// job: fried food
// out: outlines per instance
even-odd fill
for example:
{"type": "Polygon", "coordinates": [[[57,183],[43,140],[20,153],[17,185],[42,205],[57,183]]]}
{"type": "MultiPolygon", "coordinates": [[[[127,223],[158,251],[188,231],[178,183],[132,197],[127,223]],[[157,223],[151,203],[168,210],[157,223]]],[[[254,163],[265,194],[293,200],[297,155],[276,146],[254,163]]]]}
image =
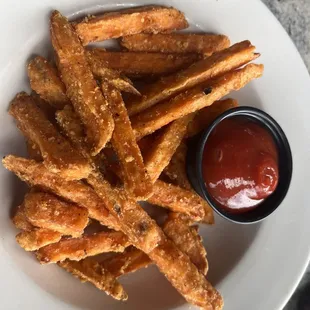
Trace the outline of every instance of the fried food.
{"type": "Polygon", "coordinates": [[[57,70],[44,58],[40,56],[38,56],[31,60],[28,66],[28,74],[30,81],[31,88],[44,100],[57,109],[62,109],[65,105],[70,104],[70,102],[66,95],[66,90],[64,85],[60,78],[59,78],[57,70]]]}
{"type": "Polygon", "coordinates": [[[85,235],[81,237],[77,238],[71,238],[63,239],[58,242],[44,247],[39,249],[36,255],[41,264],[54,263],[68,259],[78,261],[90,256],[94,256],[102,253],[113,252],[123,252],[125,248],[129,245],[127,236],[126,236],[121,232],[110,231],[112,232],[100,232],[95,234],[89,235],[85,235]]]}
{"type": "Polygon", "coordinates": [[[209,106],[226,95],[243,87],[253,79],[261,77],[264,69],[263,65],[250,64],[242,68],[225,74],[219,78],[212,81],[209,81],[176,96],[170,100],[162,103],[160,103],[131,118],[131,121],[137,140],[147,135],[152,133],[158,129],[181,117],[197,111],[207,106],[209,106]]]}
{"type": "Polygon", "coordinates": [[[206,129],[218,116],[232,108],[237,107],[238,107],[238,102],[233,99],[229,98],[227,99],[215,102],[212,105],[202,109],[197,113],[193,121],[189,124],[186,137],[191,137],[197,134],[204,129],[206,129]]]}
{"type": "Polygon", "coordinates": [[[188,24],[183,13],[173,8],[169,8],[161,6],[143,6],[104,14],[93,18],[86,18],[81,22],[75,25],[75,28],[83,44],[86,45],[91,42],[95,42],[135,34],[142,32],[150,33],[167,32],[187,28],[188,24]]]}
{"type": "Polygon", "coordinates": [[[124,190],[120,189],[112,189],[111,185],[98,174],[93,173],[87,178],[87,182],[94,188],[96,192],[103,201],[110,212],[119,222],[122,231],[128,236],[130,241],[138,248],[142,250],[143,252],[148,253],[154,249],[165,237],[161,229],[157,225],[156,223],[132,197],[128,196],[124,190]]]}
{"type": "Polygon", "coordinates": [[[177,71],[187,67],[200,59],[200,56],[196,54],[183,54],[185,55],[175,54],[149,53],[145,52],[111,52],[98,48],[94,48],[88,52],[93,62],[101,63],[103,67],[107,67],[116,70],[118,70],[123,74],[131,78],[152,77],[156,77],[166,75],[177,71]]]}
{"type": "Polygon", "coordinates": [[[49,229],[60,233],[64,235],[69,235],[75,237],[80,236],[83,232],[88,223],[88,213],[87,209],[78,206],[74,204],[65,202],[53,195],[42,192],[30,192],[25,197],[24,202],[25,214],[31,224],[37,227],[49,229]]]}
{"type": "Polygon", "coordinates": [[[39,148],[35,143],[28,139],[26,139],[26,143],[27,151],[29,158],[33,159],[39,162],[39,161],[43,161],[43,159],[39,148]]]}
{"type": "Polygon", "coordinates": [[[119,72],[113,69],[114,68],[107,67],[103,60],[99,58],[93,56],[93,55],[90,51],[86,51],[86,55],[91,69],[96,78],[105,82],[113,86],[120,91],[131,93],[135,95],[141,95],[139,91],[135,88],[132,82],[125,76],[121,76],[119,72]]]}
{"type": "Polygon", "coordinates": [[[197,195],[190,191],[174,185],[164,182],[158,179],[153,186],[153,194],[147,201],[152,204],[166,208],[174,212],[178,212],[187,214],[190,218],[196,221],[199,221],[205,218],[208,218],[208,223],[212,224],[214,221],[213,212],[210,206],[209,207],[206,201],[205,201],[197,195]]]}
{"type": "Polygon", "coordinates": [[[211,56],[201,60],[193,64],[189,67],[181,71],[163,78],[145,88],[142,92],[142,97],[131,101],[128,105],[128,112],[130,116],[132,116],[145,110],[153,106],[157,103],[170,98],[180,92],[185,90],[235,69],[257,58],[259,54],[254,54],[255,48],[249,41],[243,41],[232,46],[222,51],[215,53],[211,56]]]}
{"type": "Polygon", "coordinates": [[[130,246],[122,253],[115,254],[115,256],[105,259],[101,264],[105,270],[109,271],[111,274],[117,278],[123,275],[134,272],[142,268],[146,268],[148,266],[152,263],[151,259],[143,252],[139,250],[132,246],[130,246]]]}
{"type": "Polygon", "coordinates": [[[109,273],[108,271],[101,267],[99,263],[89,259],[85,259],[78,262],[68,260],[58,263],[58,265],[67,271],[72,274],[83,282],[89,282],[96,286],[100,290],[104,291],[108,295],[118,300],[127,300],[128,297],[121,284],[116,280],[115,276],[109,273]]]}
{"type": "Polygon", "coordinates": [[[23,231],[16,236],[16,240],[18,243],[24,250],[29,251],[35,251],[41,248],[42,247],[52,244],[59,241],[61,239],[62,235],[61,233],[53,231],[49,229],[41,228],[33,228],[32,230],[28,231],[23,231]]]}
{"type": "Polygon", "coordinates": [[[202,240],[195,227],[190,227],[186,221],[182,217],[175,213],[171,213],[165,223],[164,222],[163,230],[168,237],[176,244],[181,251],[188,255],[193,264],[195,265],[202,274],[206,275],[208,270],[208,262],[206,258],[206,251],[202,243],[202,240]]]}
{"type": "Polygon", "coordinates": [[[209,56],[215,52],[220,51],[230,46],[230,41],[228,37],[224,35],[210,34],[175,33],[167,34],[157,33],[159,34],[149,34],[142,33],[124,37],[121,40],[121,45],[131,51],[148,52],[173,53],[200,53],[209,56]]]}
{"type": "Polygon", "coordinates": [[[137,199],[144,199],[152,194],[152,185],[149,176],[146,171],[141,153],[136,141],[127,112],[126,108],[119,91],[112,87],[103,83],[102,88],[103,93],[109,103],[110,109],[113,115],[115,126],[111,142],[120,162],[121,167],[124,172],[123,176],[123,180],[126,191],[137,199]]]}
{"type": "Polygon", "coordinates": [[[75,109],[85,126],[88,144],[93,156],[97,155],[111,138],[114,127],[113,118],[108,108],[108,104],[104,98],[92,74],[82,46],[77,35],[68,20],[57,11],[54,11],[51,17],[51,32],[52,44],[56,53],[58,69],[60,69],[61,77],[66,87],[66,94],[71,101],[75,109]]]}
{"type": "Polygon", "coordinates": [[[16,174],[20,179],[33,186],[38,186],[46,191],[59,196],[66,200],[74,203],[87,209],[90,217],[98,221],[103,225],[116,230],[119,230],[119,226],[116,220],[107,210],[103,201],[98,196],[92,188],[81,182],[77,181],[68,181],[62,178],[58,175],[50,172],[46,168],[42,163],[38,163],[33,160],[31,160],[9,155],[2,159],[4,167],[16,174]]]}
{"type": "Polygon", "coordinates": [[[29,222],[26,216],[25,211],[24,204],[21,204],[23,205],[18,206],[14,216],[13,215],[12,221],[16,228],[17,228],[24,231],[29,231],[33,230],[34,226],[29,222]]]}
{"type": "Polygon", "coordinates": [[[67,179],[79,179],[87,177],[91,170],[91,167],[87,159],[77,152],[70,144],[57,130],[49,121],[41,110],[36,105],[31,96],[29,96],[25,93],[19,93],[10,105],[9,113],[17,120],[19,127],[26,137],[38,145],[46,166],[49,170],[62,176],[67,179]]]}
{"type": "Polygon", "coordinates": [[[188,124],[193,120],[195,114],[190,114],[171,123],[163,129],[162,133],[155,139],[154,143],[150,146],[150,150],[144,155],[145,166],[150,177],[153,183],[157,180],[164,169],[169,163],[172,157],[182,140],[186,133],[188,124]]]}
{"type": "Polygon", "coordinates": [[[223,308],[223,301],[221,296],[211,284],[206,280],[204,275],[200,273],[194,264],[190,261],[189,257],[180,250],[177,247],[172,241],[167,240],[161,244],[148,254],[151,259],[155,262],[159,269],[184,298],[190,303],[205,309],[219,310],[223,308]]]}

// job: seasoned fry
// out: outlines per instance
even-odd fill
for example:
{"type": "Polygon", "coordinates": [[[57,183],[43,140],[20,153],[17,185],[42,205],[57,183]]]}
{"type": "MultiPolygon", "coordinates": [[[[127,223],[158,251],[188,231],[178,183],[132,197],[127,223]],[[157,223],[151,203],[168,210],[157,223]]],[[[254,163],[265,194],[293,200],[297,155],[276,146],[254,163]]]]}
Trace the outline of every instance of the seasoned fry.
{"type": "Polygon", "coordinates": [[[31,160],[9,155],[2,159],[3,166],[13,172],[22,180],[33,186],[38,186],[49,192],[53,193],[67,200],[83,207],[87,209],[90,217],[97,220],[104,225],[119,231],[119,226],[116,220],[107,210],[103,201],[98,196],[93,189],[81,182],[77,181],[68,181],[55,174],[49,172],[42,163],[38,163],[33,160],[31,160]]]}
{"type": "Polygon", "coordinates": [[[115,88],[110,87],[106,84],[102,84],[102,90],[110,106],[110,109],[114,118],[115,128],[112,137],[111,143],[120,161],[121,166],[124,172],[123,179],[126,190],[138,199],[143,199],[150,196],[152,192],[152,185],[149,177],[146,171],[141,153],[136,141],[126,109],[120,93],[115,88]]]}
{"type": "Polygon", "coordinates": [[[62,79],[67,89],[66,93],[85,126],[88,144],[93,156],[98,154],[105,145],[110,140],[114,128],[114,124],[112,116],[108,108],[108,104],[104,98],[92,74],[82,46],[77,35],[66,18],[57,11],[54,11],[51,17],[51,32],[52,44],[56,53],[58,62],[58,67],[61,73],[62,79]]]}
{"type": "Polygon", "coordinates": [[[189,226],[187,222],[185,221],[179,216],[177,214],[171,213],[163,226],[163,230],[168,237],[176,244],[181,251],[188,255],[193,264],[195,265],[202,274],[206,275],[208,270],[208,263],[206,257],[206,251],[202,243],[202,240],[195,228],[189,226]]]}
{"type": "Polygon", "coordinates": [[[31,192],[26,195],[24,200],[25,214],[31,224],[38,227],[52,230],[63,234],[64,235],[70,235],[76,237],[80,236],[83,232],[88,223],[88,210],[73,204],[62,201],[55,196],[47,193],[39,192],[31,192]]]}
{"type": "Polygon", "coordinates": [[[128,112],[130,116],[132,116],[151,107],[157,103],[166,99],[170,98],[180,92],[188,89],[194,86],[224,74],[245,64],[257,58],[259,54],[254,54],[255,48],[249,41],[244,41],[234,45],[229,48],[222,51],[218,52],[207,58],[199,61],[193,64],[189,67],[181,71],[163,78],[147,87],[142,91],[142,96],[136,100],[132,100],[128,106],[128,112]]]}
{"type": "Polygon", "coordinates": [[[86,51],[86,55],[91,69],[96,78],[100,79],[113,86],[117,89],[121,91],[128,92],[136,95],[140,95],[140,92],[136,89],[132,83],[127,77],[123,76],[121,76],[119,72],[109,67],[107,67],[103,60],[97,57],[95,58],[91,52],[90,51],[86,51]]]}
{"type": "Polygon", "coordinates": [[[29,222],[26,216],[25,211],[24,204],[23,204],[19,206],[18,207],[15,214],[12,219],[12,221],[16,228],[21,229],[19,230],[29,231],[33,230],[34,226],[30,223],[29,222]]]}
{"type": "Polygon", "coordinates": [[[135,34],[142,32],[150,33],[167,32],[175,30],[187,28],[188,24],[183,13],[173,8],[169,8],[161,6],[143,6],[145,7],[140,7],[113,12],[104,14],[91,19],[87,18],[74,26],[83,44],[86,45],[91,42],[95,42],[135,34]]]}
{"type": "Polygon", "coordinates": [[[175,72],[189,66],[194,62],[199,60],[200,56],[196,54],[183,54],[185,55],[175,54],[149,53],[143,52],[111,52],[98,48],[94,48],[87,53],[90,55],[93,62],[102,63],[102,66],[117,70],[131,78],[160,76],[175,72]]]}
{"type": "Polygon", "coordinates": [[[193,121],[189,124],[186,137],[191,137],[197,134],[204,129],[205,129],[221,114],[230,109],[238,106],[238,102],[233,99],[229,98],[227,99],[215,102],[212,105],[202,109],[197,113],[193,121]]]}
{"type": "Polygon", "coordinates": [[[123,37],[121,41],[121,45],[131,51],[148,52],[173,53],[200,53],[209,56],[215,52],[220,51],[230,46],[230,41],[228,37],[224,35],[208,34],[177,33],[165,34],[160,33],[156,34],[149,34],[141,33],[134,35],[123,37]]]}
{"type": "Polygon", "coordinates": [[[221,295],[212,286],[198,270],[194,264],[190,261],[189,257],[176,247],[172,241],[167,240],[162,244],[155,248],[153,251],[149,253],[150,258],[155,262],[159,269],[186,300],[191,303],[205,309],[220,310],[223,306],[223,301],[221,295]]]}
{"type": "Polygon", "coordinates": [[[87,257],[97,255],[101,253],[112,252],[123,252],[125,248],[129,245],[127,236],[120,232],[111,231],[113,232],[100,232],[96,234],[90,235],[85,235],[81,237],[77,238],[73,238],[63,239],[58,242],[44,247],[39,249],[36,255],[41,264],[54,263],[68,259],[78,261],[87,257]]]}
{"type": "Polygon", "coordinates": [[[112,275],[116,277],[116,278],[129,273],[132,273],[142,268],[145,268],[151,264],[152,262],[148,256],[143,252],[131,246],[127,248],[123,253],[119,253],[112,257],[104,260],[101,264],[105,270],[109,271],[112,275]]]}
{"type": "Polygon", "coordinates": [[[138,248],[142,250],[146,253],[148,253],[156,247],[165,237],[161,229],[157,225],[156,223],[133,198],[129,197],[123,189],[112,189],[109,183],[98,174],[93,173],[88,177],[87,182],[94,188],[96,192],[103,201],[110,212],[119,222],[122,231],[128,236],[130,241],[138,248]]]}
{"type": "Polygon", "coordinates": [[[181,188],[172,184],[166,183],[158,179],[153,186],[153,194],[147,201],[152,204],[167,208],[174,212],[178,212],[187,214],[190,218],[196,221],[199,221],[204,218],[208,217],[210,224],[214,222],[213,213],[212,209],[207,204],[204,200],[197,195],[190,191],[181,188]],[[207,210],[207,214],[205,214],[205,205],[208,206],[207,210]]]}
{"type": "Polygon", "coordinates": [[[197,111],[207,106],[209,106],[234,90],[238,90],[246,85],[252,80],[261,76],[263,72],[263,65],[249,64],[243,68],[227,73],[218,79],[205,83],[178,95],[167,102],[160,103],[153,107],[148,109],[132,118],[131,121],[137,140],[168,124],[174,120],[186,115],[197,111]]]}
{"type": "Polygon", "coordinates": [[[49,245],[59,241],[61,239],[62,235],[61,233],[53,231],[49,229],[41,228],[34,228],[30,231],[23,231],[16,236],[16,240],[22,248],[26,250],[27,251],[35,251],[47,245],[49,245]]]}
{"type": "Polygon", "coordinates": [[[28,156],[32,159],[33,159],[37,161],[43,161],[43,160],[39,147],[33,142],[31,140],[27,139],[26,142],[28,156]]]}
{"type": "Polygon", "coordinates": [[[91,167],[86,158],[73,149],[69,142],[64,138],[48,120],[45,115],[36,105],[31,96],[24,93],[20,93],[15,98],[10,106],[9,112],[17,121],[19,126],[28,139],[29,139],[39,146],[40,151],[44,159],[44,163],[48,169],[55,173],[59,173],[63,177],[67,179],[79,179],[87,177],[91,170],[91,167]]]}
{"type": "Polygon", "coordinates": [[[181,142],[183,138],[186,133],[187,127],[190,121],[194,118],[194,114],[190,114],[173,122],[167,126],[159,136],[154,142],[150,149],[146,154],[144,158],[146,168],[151,179],[153,183],[157,180],[161,173],[164,169],[169,163],[173,155],[181,142]]]}
{"type": "Polygon", "coordinates": [[[56,69],[44,58],[40,56],[38,56],[31,60],[28,66],[28,74],[30,81],[31,88],[44,100],[50,104],[57,109],[62,109],[65,105],[70,104],[70,102],[66,95],[66,91],[65,87],[63,83],[59,77],[56,69]]]}
{"type": "Polygon", "coordinates": [[[100,290],[104,291],[108,295],[109,295],[118,300],[127,300],[128,297],[121,284],[116,280],[115,276],[109,273],[108,271],[101,267],[99,263],[88,259],[86,259],[78,262],[68,260],[61,262],[59,262],[58,265],[67,271],[72,274],[83,282],[89,282],[96,286],[100,290]]]}

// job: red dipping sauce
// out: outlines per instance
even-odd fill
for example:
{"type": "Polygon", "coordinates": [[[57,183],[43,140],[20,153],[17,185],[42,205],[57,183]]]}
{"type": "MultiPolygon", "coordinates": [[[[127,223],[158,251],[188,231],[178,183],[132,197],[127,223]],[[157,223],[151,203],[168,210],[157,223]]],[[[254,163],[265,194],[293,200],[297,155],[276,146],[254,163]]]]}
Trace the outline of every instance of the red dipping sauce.
{"type": "Polygon", "coordinates": [[[245,117],[233,117],[224,120],[217,125],[211,133],[205,145],[202,165],[203,175],[208,192],[219,205],[227,211],[234,213],[246,212],[258,206],[265,199],[274,192],[277,186],[279,177],[278,166],[278,155],[275,143],[269,131],[261,125],[245,117]]]}

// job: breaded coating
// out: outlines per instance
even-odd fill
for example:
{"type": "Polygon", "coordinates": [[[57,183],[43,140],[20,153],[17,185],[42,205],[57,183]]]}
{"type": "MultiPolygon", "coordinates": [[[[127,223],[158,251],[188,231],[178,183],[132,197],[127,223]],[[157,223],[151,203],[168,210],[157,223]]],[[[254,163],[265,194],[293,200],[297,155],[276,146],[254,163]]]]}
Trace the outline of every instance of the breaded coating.
{"type": "Polygon", "coordinates": [[[12,221],[16,228],[17,228],[24,231],[30,231],[34,229],[34,227],[28,220],[25,213],[25,209],[24,204],[21,204],[17,209],[12,219],[12,221]]]}
{"type": "Polygon", "coordinates": [[[167,34],[157,33],[159,34],[149,34],[141,33],[139,34],[123,37],[121,41],[121,45],[131,51],[149,52],[172,53],[199,53],[208,56],[212,55],[215,52],[220,51],[230,46],[230,41],[228,37],[224,35],[212,34],[175,33],[167,34]]]}
{"type": "Polygon", "coordinates": [[[114,124],[112,116],[108,108],[108,104],[104,98],[93,76],[82,46],[77,35],[68,20],[57,11],[53,11],[51,18],[51,27],[50,25],[52,44],[57,56],[57,66],[60,71],[62,80],[66,87],[66,94],[71,101],[75,109],[85,126],[89,148],[93,156],[98,154],[110,139],[114,128],[114,124]]]}
{"type": "Polygon", "coordinates": [[[142,32],[150,33],[167,32],[187,28],[188,24],[183,13],[175,9],[161,6],[142,6],[144,7],[139,7],[112,12],[97,16],[93,18],[87,18],[74,26],[83,44],[86,45],[91,42],[95,42],[135,34],[142,32]]]}

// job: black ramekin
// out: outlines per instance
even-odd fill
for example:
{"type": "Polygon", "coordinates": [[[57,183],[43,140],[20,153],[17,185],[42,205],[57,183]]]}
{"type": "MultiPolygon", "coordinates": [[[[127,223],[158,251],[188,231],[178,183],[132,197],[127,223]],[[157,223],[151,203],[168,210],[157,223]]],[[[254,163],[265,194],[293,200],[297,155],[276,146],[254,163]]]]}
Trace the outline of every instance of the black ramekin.
{"type": "Polygon", "coordinates": [[[188,149],[186,163],[187,174],[191,184],[198,194],[205,199],[216,212],[223,217],[233,222],[246,224],[258,222],[262,220],[272,213],[281,203],[285,197],[289,188],[292,174],[292,156],[289,144],[285,134],[277,122],[268,114],[256,108],[243,106],[231,109],[217,117],[211,125],[199,134],[190,139],[188,143],[188,149]],[[239,116],[250,119],[259,123],[268,130],[274,139],[278,153],[279,175],[278,184],[273,194],[268,197],[255,208],[246,212],[240,213],[231,213],[220,207],[208,192],[207,188],[203,179],[202,164],[203,155],[206,142],[211,132],[219,123],[225,119],[239,116]]]}

